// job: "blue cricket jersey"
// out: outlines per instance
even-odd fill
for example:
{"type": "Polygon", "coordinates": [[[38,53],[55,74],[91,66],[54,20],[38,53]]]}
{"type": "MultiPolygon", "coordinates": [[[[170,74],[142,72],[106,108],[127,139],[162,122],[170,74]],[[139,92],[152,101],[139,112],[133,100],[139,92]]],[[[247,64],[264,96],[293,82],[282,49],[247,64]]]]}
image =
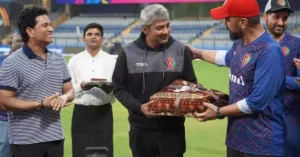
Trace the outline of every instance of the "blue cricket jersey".
{"type": "Polygon", "coordinates": [[[253,114],[241,116],[229,117],[227,130],[226,145],[229,147],[242,152],[259,155],[281,156],[285,155],[286,134],[285,127],[284,101],[285,81],[285,63],[284,56],[279,44],[271,37],[269,33],[265,32],[263,35],[248,45],[244,45],[242,40],[235,41],[231,50],[227,52],[225,60],[226,64],[230,69],[230,104],[235,103],[245,98],[248,106],[253,112],[253,114]]]}
{"type": "Polygon", "coordinates": [[[283,53],[285,57],[286,82],[286,84],[285,102],[284,103],[286,107],[286,119],[287,125],[300,125],[300,84],[296,82],[296,77],[300,77],[300,69],[297,69],[294,62],[293,61],[294,58],[300,58],[300,38],[295,37],[288,34],[286,34],[284,38],[279,43],[282,49],[283,53]]]}

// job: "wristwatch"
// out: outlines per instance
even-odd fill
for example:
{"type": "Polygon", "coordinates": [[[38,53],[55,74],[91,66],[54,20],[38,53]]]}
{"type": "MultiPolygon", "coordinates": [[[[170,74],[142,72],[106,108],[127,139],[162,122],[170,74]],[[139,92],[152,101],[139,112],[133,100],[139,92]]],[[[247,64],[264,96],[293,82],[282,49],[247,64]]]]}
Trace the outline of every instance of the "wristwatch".
{"type": "Polygon", "coordinates": [[[224,119],[226,117],[222,115],[220,111],[220,107],[218,107],[216,113],[217,120],[218,119],[224,119]]]}
{"type": "Polygon", "coordinates": [[[38,101],[36,103],[36,110],[40,110],[42,105],[42,103],[38,101]]]}

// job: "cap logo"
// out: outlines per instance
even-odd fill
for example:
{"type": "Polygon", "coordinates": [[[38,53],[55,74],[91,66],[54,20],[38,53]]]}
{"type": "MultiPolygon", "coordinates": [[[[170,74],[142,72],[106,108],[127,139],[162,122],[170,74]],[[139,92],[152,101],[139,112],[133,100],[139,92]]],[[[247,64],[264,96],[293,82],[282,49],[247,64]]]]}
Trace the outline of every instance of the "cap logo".
{"type": "Polygon", "coordinates": [[[286,1],[284,0],[277,0],[278,5],[282,6],[286,6],[286,1]]]}

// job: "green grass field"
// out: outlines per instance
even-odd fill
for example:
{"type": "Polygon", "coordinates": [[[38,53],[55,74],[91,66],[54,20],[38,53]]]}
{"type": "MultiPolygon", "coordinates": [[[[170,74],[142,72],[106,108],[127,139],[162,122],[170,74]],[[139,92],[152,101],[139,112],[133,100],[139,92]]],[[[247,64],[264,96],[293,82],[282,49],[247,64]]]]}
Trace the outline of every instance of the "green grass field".
{"type": "MultiPolygon", "coordinates": [[[[191,118],[187,118],[185,125],[186,127],[186,137],[187,149],[184,157],[225,157],[225,136],[226,132],[227,120],[218,120],[202,123],[199,122],[191,118]]],[[[129,124],[127,119],[128,114],[126,109],[118,102],[113,104],[114,122],[114,153],[115,157],[131,157],[131,152],[128,143],[129,143],[128,138],[129,124]]],[[[214,88],[224,92],[228,93],[228,68],[220,68],[210,64],[199,61],[194,61],[194,66],[195,70],[198,80],[198,82],[202,83],[205,87],[214,88]]],[[[72,157],[71,136],[71,120],[72,116],[73,106],[63,109],[62,114],[62,119],[66,136],[65,141],[65,157],[72,157]]]]}

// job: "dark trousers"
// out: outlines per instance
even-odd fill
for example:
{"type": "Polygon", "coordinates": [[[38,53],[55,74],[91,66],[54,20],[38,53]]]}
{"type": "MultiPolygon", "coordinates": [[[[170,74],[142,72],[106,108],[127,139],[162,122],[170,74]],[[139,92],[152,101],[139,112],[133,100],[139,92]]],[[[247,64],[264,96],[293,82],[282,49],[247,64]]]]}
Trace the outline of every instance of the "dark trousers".
{"type": "Polygon", "coordinates": [[[183,157],[183,155],[186,149],[185,138],[185,134],[184,129],[181,131],[155,131],[151,132],[137,131],[130,131],[129,133],[130,145],[130,149],[131,147],[133,157],[183,157]]]}
{"type": "Polygon", "coordinates": [[[227,157],[284,157],[282,156],[276,156],[260,155],[250,154],[241,152],[233,149],[229,147],[227,147],[227,157]]]}
{"type": "Polygon", "coordinates": [[[287,150],[288,154],[287,157],[300,157],[300,125],[290,125],[288,126],[287,127],[287,144],[288,152],[287,150]]]}
{"type": "Polygon", "coordinates": [[[113,117],[112,108],[111,104],[107,104],[99,106],[90,106],[76,105],[75,103],[72,120],[72,126],[71,130],[72,134],[72,147],[73,157],[85,157],[85,147],[107,147],[109,150],[106,157],[113,157],[113,117]]]}
{"type": "Polygon", "coordinates": [[[40,143],[35,144],[19,145],[15,144],[11,145],[11,156],[14,157],[63,157],[64,151],[64,140],[58,140],[60,141],[55,141],[40,143]]]}

